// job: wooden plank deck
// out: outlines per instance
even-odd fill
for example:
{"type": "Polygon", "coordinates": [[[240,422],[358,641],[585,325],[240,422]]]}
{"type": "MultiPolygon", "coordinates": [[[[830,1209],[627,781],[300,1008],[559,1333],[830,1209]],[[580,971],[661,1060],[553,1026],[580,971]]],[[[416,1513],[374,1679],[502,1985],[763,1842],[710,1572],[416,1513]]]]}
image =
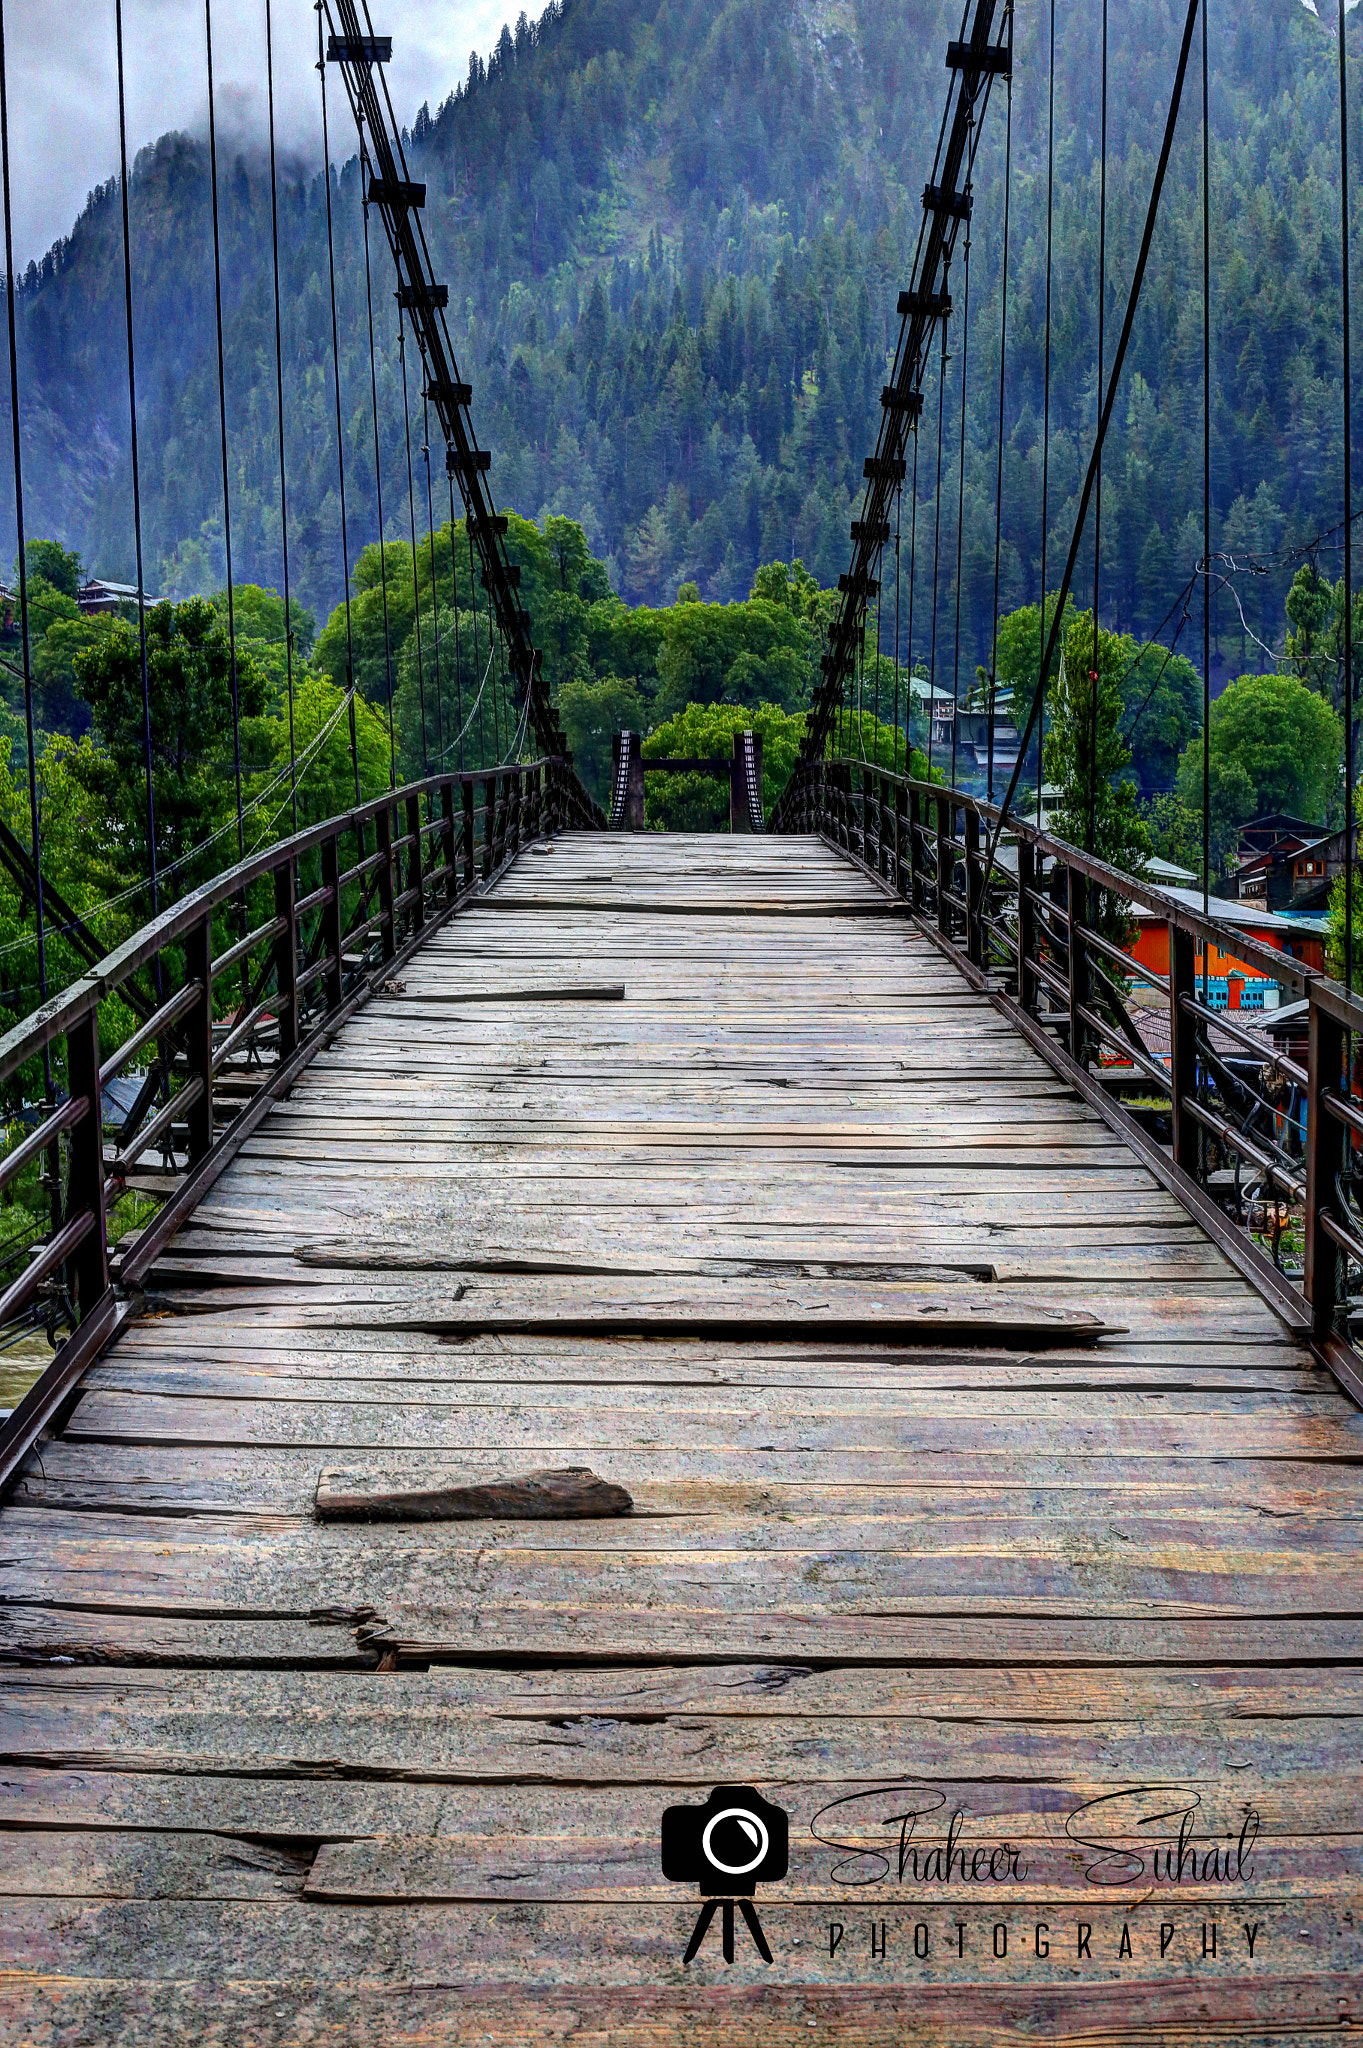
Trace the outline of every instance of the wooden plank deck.
{"type": "Polygon", "coordinates": [[[0,2043],[896,2042],[1314,2040],[1360,2022],[1363,1808],[1360,1416],[1167,1194],[868,880],[812,841],[563,836],[444,928],[311,1065],[152,1274],[146,1310],[99,1365],[1,1513],[0,2043]],[[723,1783],[752,1785],[789,1812],[790,1875],[758,1891],[770,1968],[745,1936],[726,1967],[718,1931],[682,1966],[700,1897],[660,1875],[660,1814],[723,1783]],[[584,1464],[634,1497],[622,1520],[334,1524],[311,1514],[320,1471],[340,1467],[411,1486],[584,1464]],[[1097,1344],[1053,1326],[1059,1310],[1101,1322],[1097,1344]]]}

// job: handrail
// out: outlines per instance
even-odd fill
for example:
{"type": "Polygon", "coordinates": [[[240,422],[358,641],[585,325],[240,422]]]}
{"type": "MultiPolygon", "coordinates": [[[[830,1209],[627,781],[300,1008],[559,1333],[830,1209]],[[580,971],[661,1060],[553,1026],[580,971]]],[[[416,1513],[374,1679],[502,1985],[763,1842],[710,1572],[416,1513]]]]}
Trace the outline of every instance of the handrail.
{"type": "Polygon", "coordinates": [[[833,757],[798,763],[774,811],[770,831],[815,832],[839,848],[899,899],[975,985],[985,991],[1171,1189],[1290,1327],[1309,1337],[1318,1355],[1356,1400],[1363,1401],[1363,1353],[1353,1344],[1353,1311],[1363,1321],[1363,1133],[1363,1001],[1320,971],[1009,813],[1008,846],[989,859],[1000,808],[968,792],[885,770],[866,762],[833,757]],[[1242,1016],[1222,1018],[1205,997],[1197,955],[1212,946],[1307,1000],[1308,1068],[1252,1037],[1242,1016]],[[1131,962],[1130,981],[1148,983],[1160,1006],[1130,1008],[1121,975],[1124,954],[1104,925],[1103,900],[1158,920],[1168,933],[1169,974],[1131,962]],[[1170,1143],[1162,1146],[1116,1097],[1115,1061],[1144,1094],[1167,1093],[1170,1143]],[[1168,1023],[1168,1054],[1145,1043],[1139,1023],[1158,1014],[1168,1023]],[[1270,1250],[1253,1241],[1250,1219],[1273,1209],[1270,1250]],[[1286,1268],[1281,1247],[1301,1226],[1301,1271],[1286,1268]]]}
{"type": "Polygon", "coordinates": [[[49,1105],[41,1125],[0,1158],[0,1186],[59,1143],[66,1150],[66,1195],[60,1216],[0,1305],[24,1306],[43,1284],[58,1288],[74,1325],[47,1370],[0,1429],[0,1494],[14,1476],[27,1450],[127,1311],[125,1290],[140,1279],[246,1139],[319,1048],[433,930],[503,871],[526,841],[570,824],[594,827],[597,816],[567,761],[552,756],[475,772],[434,775],[392,790],[249,855],[154,918],[0,1039],[0,1081],[8,1080],[45,1048],[64,1040],[65,1100],[49,1105]],[[106,1204],[139,1157],[155,1147],[175,1188],[112,1275],[106,1204]],[[156,959],[164,992],[157,1010],[101,1063],[101,1012],[146,962],[156,959]],[[131,1058],[159,1045],[134,1112],[111,1151],[104,1142],[101,1089],[131,1058]],[[214,982],[239,994],[239,1008],[214,1021],[214,982]]]}

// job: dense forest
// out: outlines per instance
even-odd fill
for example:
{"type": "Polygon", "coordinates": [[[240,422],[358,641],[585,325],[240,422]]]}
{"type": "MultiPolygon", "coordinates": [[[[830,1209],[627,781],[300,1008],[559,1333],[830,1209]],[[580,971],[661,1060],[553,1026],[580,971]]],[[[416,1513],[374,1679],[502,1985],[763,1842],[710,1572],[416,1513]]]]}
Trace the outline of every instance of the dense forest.
{"type": "MultiPolygon", "coordinates": [[[[409,135],[413,174],[428,181],[427,235],[450,292],[450,323],[501,503],[534,519],[573,518],[619,597],[657,607],[690,583],[710,602],[744,598],[760,563],[800,557],[826,587],[844,566],[902,285],[908,278],[945,85],[942,56],[957,10],[933,0],[556,1],[536,25],[524,18],[409,135]]],[[[1266,0],[1213,24],[1213,537],[1235,566],[1217,601],[1216,685],[1280,648],[1295,549],[1338,519],[1340,388],[1334,42],[1302,0],[1266,0]]],[[[220,587],[224,576],[207,151],[196,139],[170,134],[139,154],[130,192],[141,406],[142,492],[151,588],[175,598],[220,587]]],[[[1162,626],[1201,553],[1200,96],[1190,85],[1103,485],[1103,621],[1141,636],[1162,626]]],[[[71,234],[23,278],[19,307],[29,530],[58,536],[104,576],[133,576],[118,191],[98,189],[71,234]]],[[[332,178],[350,562],[342,565],[324,192],[319,166],[280,166],[286,421],[294,590],[319,618],[331,612],[377,519],[360,170],[354,157],[332,178]]],[[[995,452],[1005,100],[991,103],[977,165],[968,336],[952,325],[944,397],[937,642],[965,677],[988,655],[993,601],[995,452]],[[959,662],[955,639],[960,379],[967,376],[959,662]]],[[[1097,296],[1098,0],[1058,10],[1048,550],[1063,557],[1094,411],[1097,296]]],[[[1001,578],[1004,611],[1039,595],[1046,171],[1046,9],[1020,0],[1017,17],[1001,578]]],[[[236,574],[265,587],[281,586],[268,165],[230,142],[220,147],[231,503],[236,574]]],[[[1177,9],[1112,0],[1108,336],[1124,302],[1176,50],[1177,9]]],[[[419,379],[408,364],[415,503],[409,504],[403,380],[386,247],[371,235],[384,532],[394,542],[450,517],[428,485],[419,379]]],[[[930,649],[937,397],[927,390],[918,483],[914,660],[930,649]]]]}

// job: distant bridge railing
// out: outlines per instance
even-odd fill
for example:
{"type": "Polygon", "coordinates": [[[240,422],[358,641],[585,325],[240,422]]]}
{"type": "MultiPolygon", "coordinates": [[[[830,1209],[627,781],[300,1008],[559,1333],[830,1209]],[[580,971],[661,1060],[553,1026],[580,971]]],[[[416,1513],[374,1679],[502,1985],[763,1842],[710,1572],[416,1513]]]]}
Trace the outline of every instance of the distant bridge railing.
{"type": "Polygon", "coordinates": [[[409,958],[426,936],[507,866],[525,841],[572,823],[592,828],[597,821],[571,767],[548,758],[473,774],[444,774],[417,781],[261,850],[167,909],[0,1040],[0,1084],[10,1084],[51,1048],[65,1079],[38,1125],[0,1159],[0,1192],[44,1158],[58,1199],[53,1231],[0,1296],[0,1325],[21,1314],[44,1287],[60,1289],[73,1329],[51,1364],[0,1428],[0,1489],[128,1311],[128,1294],[265,1115],[342,1024],[409,958]],[[111,1272],[107,1203],[148,1155],[161,1161],[168,1199],[111,1272]],[[134,975],[151,972],[158,1004],[117,1048],[104,1052],[113,1010],[134,975]],[[109,1087],[141,1058],[146,1073],[110,1144],[105,1139],[109,1087]]]}
{"type": "Polygon", "coordinates": [[[799,763],[777,807],[773,829],[820,834],[879,881],[1172,1191],[1291,1328],[1305,1335],[1355,1399],[1363,1400],[1363,1355],[1354,1343],[1354,1320],[1363,1321],[1363,1002],[1313,968],[1009,815],[995,864],[988,867],[989,829],[999,823],[999,808],[972,795],[844,758],[799,763]],[[1305,1061],[1248,1028],[1245,1016],[1214,1007],[1197,956],[1211,948],[1244,964],[1304,1005],[1295,1037],[1305,1061]],[[1120,942],[1133,908],[1167,928],[1168,972],[1140,962],[1120,942]],[[1148,1098],[1168,1098],[1167,1114],[1132,1112],[1113,1091],[1123,1080],[1148,1098]],[[1156,992],[1156,1009],[1132,1001],[1138,988],[1156,992]]]}

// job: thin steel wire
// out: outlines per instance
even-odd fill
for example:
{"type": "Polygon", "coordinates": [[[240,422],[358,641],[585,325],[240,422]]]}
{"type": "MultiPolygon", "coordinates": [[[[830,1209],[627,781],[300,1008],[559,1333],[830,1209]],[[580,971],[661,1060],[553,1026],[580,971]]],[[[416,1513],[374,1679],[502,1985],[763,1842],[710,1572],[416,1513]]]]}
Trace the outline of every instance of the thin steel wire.
{"type": "Polygon", "coordinates": [[[464,764],[461,660],[458,589],[455,536],[456,515],[453,494],[453,477],[447,468],[450,514],[450,551],[452,582],[452,606],[454,622],[455,659],[456,714],[459,721],[459,768],[462,773],[464,764]]]}
{"type": "MultiPolygon", "coordinates": [[[[244,858],[244,842],[238,665],[236,653],[230,493],[225,391],[225,362],[222,307],[221,259],[216,148],[216,132],[211,0],[205,0],[205,12],[210,158],[210,189],[213,245],[219,412],[231,698],[232,702],[238,859],[244,858]]],[[[244,899],[240,912],[245,917],[244,899]]]]}
{"type": "Polygon", "coordinates": [[[390,788],[396,788],[396,771],[391,640],[386,575],[386,557],[382,489],[382,467],[377,402],[376,357],[368,228],[368,160],[362,146],[360,164],[367,316],[371,379],[371,398],[384,638],[384,656],[390,742],[390,788]]]}
{"type": "Polygon", "coordinates": [[[424,439],[421,451],[425,462],[428,517],[428,543],[432,613],[433,651],[435,679],[437,742],[438,758],[443,758],[443,686],[441,673],[438,598],[429,438],[429,401],[425,394],[425,386],[430,372],[423,354],[423,419],[424,439]]]}
{"type": "MultiPolygon", "coordinates": [[[[1093,605],[1093,647],[1090,681],[1090,752],[1086,851],[1092,856],[1095,850],[1096,828],[1098,721],[1100,554],[1102,487],[1101,446],[1095,483],[1093,605]]],[[[1108,0],[1103,0],[1101,70],[1099,267],[1096,409],[1101,413],[1104,361],[1106,285],[1106,203],[1108,124],[1108,0]]]]}
{"type": "Polygon", "coordinates": [[[1006,90],[1004,205],[999,362],[999,386],[993,610],[988,708],[987,761],[987,797],[992,804],[994,793],[994,730],[996,707],[1000,578],[1007,313],[1010,239],[1013,8],[1010,1],[1007,12],[1008,50],[1008,68],[1006,90]]]}
{"type": "Polygon", "coordinates": [[[424,683],[424,664],[422,643],[415,505],[411,444],[410,411],[405,350],[405,320],[399,300],[399,357],[402,375],[410,524],[414,617],[420,714],[423,775],[429,775],[429,752],[424,683]]]}
{"type": "Polygon", "coordinates": [[[1345,986],[1352,992],[1354,861],[1355,832],[1354,797],[1352,550],[1352,516],[1351,372],[1347,70],[1345,0],[1339,0],[1338,31],[1340,150],[1342,395],[1344,535],[1343,583],[1344,589],[1345,811],[1344,909],[1345,913],[1345,986]]]}
{"type": "Polygon", "coordinates": [[[1045,319],[1043,386],[1043,443],[1040,564],[1041,571],[1040,634],[1040,660],[1037,689],[1038,705],[1036,823],[1040,829],[1042,818],[1042,788],[1044,780],[1044,706],[1047,635],[1046,596],[1048,528],[1048,496],[1053,223],[1055,55],[1055,0],[1050,0],[1049,20],[1047,191],[1045,319]]]}
{"type": "Polygon", "coordinates": [[[935,665],[938,605],[938,583],[942,470],[943,411],[946,366],[949,359],[946,351],[947,327],[945,316],[942,321],[939,367],[939,400],[937,434],[937,463],[934,496],[935,501],[934,514],[935,518],[929,675],[928,736],[928,764],[930,777],[932,765],[936,694],[936,674],[935,665]]]}
{"type": "Polygon", "coordinates": [[[953,700],[951,787],[956,787],[957,737],[960,721],[959,682],[960,652],[961,596],[963,568],[964,488],[966,449],[966,426],[971,234],[970,224],[967,220],[964,254],[964,276],[962,338],[961,407],[959,460],[953,700]]]}
{"type": "MultiPolygon", "coordinates": [[[[6,52],[3,4],[0,0],[0,171],[3,175],[5,274],[18,564],[30,814],[35,882],[35,919],[40,995],[44,1002],[48,995],[45,911],[37,788],[23,490],[9,151],[6,52]]],[[[54,1231],[61,1223],[60,1174],[52,1171],[54,1156],[49,1154],[51,1220],[54,1231]]],[[[54,1100],[50,1045],[45,1043],[43,1051],[45,1098],[48,1103],[54,1100]]]]}
{"type": "MultiPolygon", "coordinates": [[[[149,883],[153,918],[159,912],[159,886],[156,838],[153,757],[145,608],[145,587],[140,499],[140,476],[133,309],[126,126],[125,66],[121,0],[115,0],[115,17],[119,123],[121,207],[130,431],[130,442],[143,724],[149,883]]],[[[162,994],[160,953],[154,961],[158,1002],[162,994]]],[[[29,742],[32,751],[31,716],[29,742]]]]}
{"type": "Polygon", "coordinates": [[[291,795],[293,831],[298,831],[296,738],[287,499],[282,363],[282,329],[277,200],[277,180],[274,111],[272,35],[272,0],[266,0],[267,91],[270,173],[277,415],[279,438],[281,532],[291,795]]]}
{"type": "MultiPolygon", "coordinates": [[[[323,45],[322,8],[320,0],[316,7],[318,27],[318,67],[321,90],[323,160],[333,358],[333,370],[344,597],[347,646],[347,686],[354,688],[355,674],[351,604],[343,430],[340,385],[339,341],[336,296],[335,266],[325,60],[323,45]]],[[[350,725],[355,801],[358,808],[361,799],[355,714],[352,699],[350,725]]],[[[362,855],[364,850],[363,826],[356,827],[362,855]]]]}

